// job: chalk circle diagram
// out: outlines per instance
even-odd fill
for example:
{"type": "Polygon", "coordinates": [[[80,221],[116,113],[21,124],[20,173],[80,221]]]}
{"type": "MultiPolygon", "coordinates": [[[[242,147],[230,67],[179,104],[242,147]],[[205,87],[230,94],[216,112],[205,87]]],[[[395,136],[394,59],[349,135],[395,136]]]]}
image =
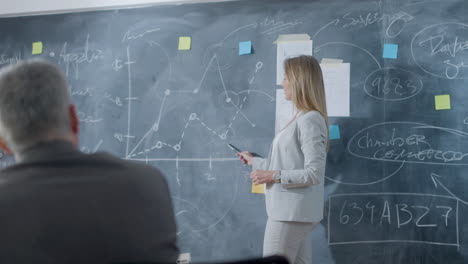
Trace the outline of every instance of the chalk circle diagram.
{"type": "MultiPolygon", "coordinates": [[[[468,153],[463,152],[468,146],[464,146],[468,138],[468,133],[453,129],[434,126],[422,123],[412,122],[384,122],[369,126],[359,131],[351,137],[347,145],[346,151],[355,158],[368,161],[375,164],[382,162],[393,164],[397,168],[395,171],[380,175],[380,179],[370,182],[354,182],[340,181],[340,183],[354,185],[369,185],[384,181],[395,175],[405,164],[410,165],[421,165],[464,166],[468,166],[468,153]]],[[[337,181],[329,177],[331,181],[337,181]]]]}
{"type": "Polygon", "coordinates": [[[415,62],[421,70],[433,76],[449,79],[468,79],[468,51],[467,47],[468,31],[468,24],[448,22],[450,23],[441,23],[432,25],[424,28],[415,34],[411,42],[411,54],[415,62]]]}
{"type": "Polygon", "coordinates": [[[423,82],[421,78],[414,73],[406,70],[395,68],[382,68],[371,73],[366,79],[364,85],[364,91],[372,98],[385,101],[401,101],[417,95],[423,89],[423,82]]]}

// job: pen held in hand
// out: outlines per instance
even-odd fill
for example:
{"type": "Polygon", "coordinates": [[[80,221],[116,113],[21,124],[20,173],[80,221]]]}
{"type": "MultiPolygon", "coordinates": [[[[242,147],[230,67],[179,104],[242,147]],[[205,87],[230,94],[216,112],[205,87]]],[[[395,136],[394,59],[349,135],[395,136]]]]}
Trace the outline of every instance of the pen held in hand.
{"type": "MultiPolygon", "coordinates": [[[[243,151],[231,144],[227,144],[229,148],[230,148],[236,152],[237,153],[241,152],[243,151]]],[[[261,159],[261,156],[256,153],[252,152],[249,152],[253,155],[252,156],[256,157],[260,157],[261,159]]]]}

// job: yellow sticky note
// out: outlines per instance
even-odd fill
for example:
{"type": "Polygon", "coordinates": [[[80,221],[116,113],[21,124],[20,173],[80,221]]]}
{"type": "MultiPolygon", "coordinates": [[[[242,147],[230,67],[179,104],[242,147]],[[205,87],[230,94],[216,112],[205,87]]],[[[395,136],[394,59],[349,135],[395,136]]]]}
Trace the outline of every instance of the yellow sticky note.
{"type": "Polygon", "coordinates": [[[255,193],[264,194],[264,184],[252,184],[252,193],[255,193]]]}
{"type": "Polygon", "coordinates": [[[438,110],[444,110],[451,109],[450,96],[451,95],[439,95],[435,96],[435,109],[438,110]]]}
{"type": "Polygon", "coordinates": [[[32,52],[33,56],[35,54],[42,54],[43,50],[43,43],[41,42],[33,42],[32,45],[32,52]]]}
{"type": "Polygon", "coordinates": [[[179,37],[179,44],[178,49],[181,50],[190,50],[191,48],[191,37],[179,37]]]}

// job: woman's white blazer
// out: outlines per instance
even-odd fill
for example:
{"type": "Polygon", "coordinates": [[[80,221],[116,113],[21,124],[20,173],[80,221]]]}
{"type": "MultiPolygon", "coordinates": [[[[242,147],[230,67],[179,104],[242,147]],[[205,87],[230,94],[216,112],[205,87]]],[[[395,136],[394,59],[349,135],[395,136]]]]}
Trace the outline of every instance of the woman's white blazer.
{"type": "Polygon", "coordinates": [[[267,213],[269,218],[276,221],[318,222],[323,219],[324,201],[324,181],[327,147],[327,129],[325,120],[319,112],[315,111],[311,111],[306,113],[299,113],[295,120],[291,123],[281,132],[276,140],[276,144],[272,144],[268,158],[261,158],[255,157],[253,160],[253,169],[266,170],[281,170],[281,183],[270,183],[265,185],[265,196],[267,213]]]}

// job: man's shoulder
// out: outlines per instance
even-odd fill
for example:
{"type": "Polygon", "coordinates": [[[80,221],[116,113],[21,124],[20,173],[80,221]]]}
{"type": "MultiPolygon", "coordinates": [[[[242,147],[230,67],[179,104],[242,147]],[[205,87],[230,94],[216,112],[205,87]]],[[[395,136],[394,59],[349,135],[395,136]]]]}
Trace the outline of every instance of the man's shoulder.
{"type": "Polygon", "coordinates": [[[105,166],[109,166],[114,168],[118,168],[124,170],[130,170],[135,172],[135,173],[139,172],[143,172],[155,174],[162,174],[158,169],[154,167],[139,161],[124,159],[118,157],[114,155],[107,152],[99,152],[92,154],[85,154],[86,159],[92,162],[105,166]]]}
{"type": "Polygon", "coordinates": [[[110,177],[117,181],[118,178],[125,179],[142,179],[155,180],[164,178],[161,172],[156,168],[141,162],[122,159],[112,154],[105,152],[101,152],[90,154],[78,152],[62,157],[56,157],[49,159],[45,158],[37,161],[19,163],[0,170],[0,177],[8,177],[39,175],[43,175],[51,177],[61,174],[81,175],[85,175],[89,177],[110,177]]]}

